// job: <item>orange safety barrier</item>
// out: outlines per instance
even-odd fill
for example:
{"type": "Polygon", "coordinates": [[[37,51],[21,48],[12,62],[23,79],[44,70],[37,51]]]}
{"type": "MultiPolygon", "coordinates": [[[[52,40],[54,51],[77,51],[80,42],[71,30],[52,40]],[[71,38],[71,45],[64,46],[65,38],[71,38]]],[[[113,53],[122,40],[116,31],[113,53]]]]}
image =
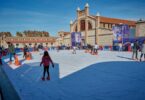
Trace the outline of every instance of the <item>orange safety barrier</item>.
{"type": "Polygon", "coordinates": [[[32,58],[31,53],[29,52],[27,52],[26,56],[26,60],[31,60],[32,58]]]}
{"type": "Polygon", "coordinates": [[[15,62],[13,63],[17,66],[21,65],[20,61],[19,63],[18,56],[16,55],[14,56],[15,62]]]}

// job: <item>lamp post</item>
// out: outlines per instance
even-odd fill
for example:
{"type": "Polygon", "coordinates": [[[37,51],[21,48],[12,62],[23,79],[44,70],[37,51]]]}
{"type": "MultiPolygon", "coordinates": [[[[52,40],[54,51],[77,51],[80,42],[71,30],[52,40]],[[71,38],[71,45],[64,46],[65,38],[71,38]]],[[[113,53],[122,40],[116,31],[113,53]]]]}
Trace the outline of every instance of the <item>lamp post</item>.
{"type": "Polygon", "coordinates": [[[97,25],[101,22],[99,20],[100,14],[101,13],[97,12],[95,20],[95,43],[96,45],[97,41],[97,35],[99,33],[96,32],[97,30],[98,27],[99,29],[99,25],[97,25]],[[98,22],[98,23],[97,24],[97,22],[98,22]],[[97,27],[97,28],[96,28],[96,27],[97,27]]]}
{"type": "Polygon", "coordinates": [[[119,25],[122,37],[122,42],[121,40],[122,44],[123,47],[123,41],[124,35],[123,37],[124,33],[123,35],[123,28],[122,30],[123,26],[122,28],[123,24],[121,23],[119,23],[119,25]]]}
{"type": "Polygon", "coordinates": [[[96,43],[96,33],[97,35],[96,30],[96,22],[97,20],[95,18],[95,45],[96,43]]]}

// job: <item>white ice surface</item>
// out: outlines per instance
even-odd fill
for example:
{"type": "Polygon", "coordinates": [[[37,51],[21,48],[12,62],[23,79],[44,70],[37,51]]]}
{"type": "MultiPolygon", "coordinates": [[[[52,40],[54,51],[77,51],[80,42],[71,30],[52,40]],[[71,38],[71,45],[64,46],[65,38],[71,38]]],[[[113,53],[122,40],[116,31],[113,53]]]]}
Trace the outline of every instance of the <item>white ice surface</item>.
{"type": "Polygon", "coordinates": [[[77,51],[77,54],[74,54],[70,51],[62,51],[58,52],[54,51],[49,51],[51,57],[55,63],[55,68],[50,67],[50,71],[51,79],[50,81],[42,81],[41,79],[43,72],[43,67],[39,66],[42,56],[37,52],[33,52],[32,55],[33,59],[30,61],[24,61],[22,53],[18,53],[19,59],[23,65],[19,66],[15,66],[14,64],[10,65],[8,64],[9,58],[4,59],[5,63],[3,67],[8,76],[15,88],[19,94],[22,100],[144,100],[145,98],[145,62],[132,61],[130,58],[132,54],[129,52],[121,52],[103,51],[99,51],[99,55],[96,56],[88,54],[83,51],[77,51]]]}

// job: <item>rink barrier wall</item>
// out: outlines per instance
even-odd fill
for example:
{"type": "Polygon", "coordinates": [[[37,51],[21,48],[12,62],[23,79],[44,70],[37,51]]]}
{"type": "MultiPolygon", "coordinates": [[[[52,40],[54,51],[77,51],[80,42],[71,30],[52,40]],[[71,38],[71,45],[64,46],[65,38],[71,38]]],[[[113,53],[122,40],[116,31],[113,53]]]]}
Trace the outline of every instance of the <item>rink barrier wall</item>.
{"type": "Polygon", "coordinates": [[[9,79],[2,67],[5,67],[3,66],[5,65],[1,66],[0,64],[0,90],[1,96],[2,98],[0,99],[5,100],[20,100],[20,98],[17,92],[12,84],[9,79]]]}

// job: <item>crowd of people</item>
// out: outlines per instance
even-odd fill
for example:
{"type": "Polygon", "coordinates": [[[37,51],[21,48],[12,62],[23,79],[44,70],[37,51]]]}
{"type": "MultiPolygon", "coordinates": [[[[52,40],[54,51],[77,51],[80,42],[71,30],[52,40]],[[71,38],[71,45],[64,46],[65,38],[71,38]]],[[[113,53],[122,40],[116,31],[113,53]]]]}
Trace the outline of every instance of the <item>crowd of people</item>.
{"type": "Polygon", "coordinates": [[[132,46],[132,53],[133,51],[132,58],[134,60],[138,60],[142,61],[142,57],[144,56],[144,62],[145,60],[145,41],[140,45],[138,41],[135,41],[132,46]],[[138,52],[141,51],[141,54],[139,60],[138,57],[138,52]]]}

